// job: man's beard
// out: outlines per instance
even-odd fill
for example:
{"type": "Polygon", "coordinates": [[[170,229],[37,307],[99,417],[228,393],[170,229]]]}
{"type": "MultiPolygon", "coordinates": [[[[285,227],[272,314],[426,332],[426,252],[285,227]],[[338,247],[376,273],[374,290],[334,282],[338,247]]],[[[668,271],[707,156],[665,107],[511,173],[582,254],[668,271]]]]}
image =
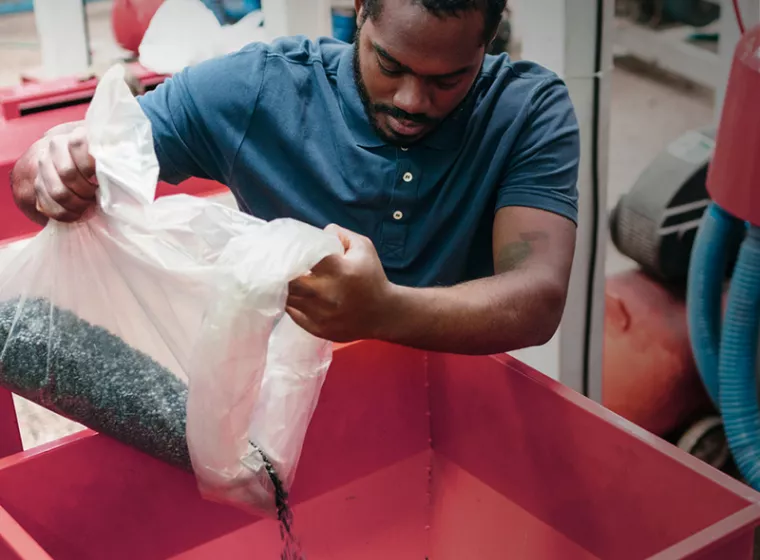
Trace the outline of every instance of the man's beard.
{"type": "Polygon", "coordinates": [[[395,107],[388,106],[383,104],[376,104],[372,103],[362,76],[361,71],[360,49],[358,41],[358,31],[357,36],[353,46],[354,50],[353,57],[353,71],[356,87],[367,117],[374,131],[380,139],[389,144],[402,146],[413,143],[392,133],[390,135],[378,125],[378,114],[385,114],[408,121],[425,124],[433,124],[435,121],[426,117],[418,115],[411,115],[395,107]]]}
{"type": "MultiPolygon", "coordinates": [[[[437,119],[433,119],[424,115],[417,115],[408,113],[396,107],[380,104],[372,103],[361,73],[360,42],[361,25],[356,32],[353,44],[353,71],[356,87],[367,117],[371,126],[380,139],[389,144],[399,146],[407,146],[416,142],[418,138],[411,140],[393,134],[389,134],[380,128],[377,118],[379,114],[385,114],[398,119],[429,125],[433,125],[426,135],[431,133],[442,121],[437,119]]],[[[447,118],[458,118],[473,96],[473,87],[461,102],[447,118]]]]}

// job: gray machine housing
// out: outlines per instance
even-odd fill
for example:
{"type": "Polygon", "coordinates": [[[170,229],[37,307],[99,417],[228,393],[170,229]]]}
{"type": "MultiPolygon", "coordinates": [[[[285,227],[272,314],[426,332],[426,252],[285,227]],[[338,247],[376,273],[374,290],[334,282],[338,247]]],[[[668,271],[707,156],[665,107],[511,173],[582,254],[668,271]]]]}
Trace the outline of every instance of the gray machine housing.
{"type": "Polygon", "coordinates": [[[672,143],[651,162],[627,194],[621,197],[610,218],[610,230],[613,243],[620,252],[637,262],[645,272],[664,282],[682,284],[686,280],[691,251],[698,228],[705,210],[710,201],[706,188],[707,171],[713,152],[716,132],[714,128],[688,131],[672,143]]]}

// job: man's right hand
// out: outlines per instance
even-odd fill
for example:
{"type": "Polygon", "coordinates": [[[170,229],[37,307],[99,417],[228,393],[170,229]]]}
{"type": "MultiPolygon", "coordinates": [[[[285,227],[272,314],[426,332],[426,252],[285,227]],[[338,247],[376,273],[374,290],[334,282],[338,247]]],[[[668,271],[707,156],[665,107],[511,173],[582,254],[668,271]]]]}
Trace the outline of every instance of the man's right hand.
{"type": "Polygon", "coordinates": [[[61,125],[53,128],[40,140],[33,145],[17,163],[13,171],[12,186],[14,198],[20,209],[30,218],[38,223],[43,224],[50,218],[63,222],[71,222],[79,220],[95,203],[95,197],[98,186],[95,176],[95,160],[90,156],[83,122],[76,122],[61,125]]]}

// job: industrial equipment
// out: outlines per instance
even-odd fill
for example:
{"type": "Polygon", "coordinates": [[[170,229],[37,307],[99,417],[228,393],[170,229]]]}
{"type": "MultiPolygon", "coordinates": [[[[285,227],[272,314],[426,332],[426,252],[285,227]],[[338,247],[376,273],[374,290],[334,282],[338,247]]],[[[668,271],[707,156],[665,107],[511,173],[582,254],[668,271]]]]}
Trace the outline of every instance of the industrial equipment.
{"type": "MultiPolygon", "coordinates": [[[[621,197],[610,216],[610,231],[613,242],[619,251],[636,262],[651,276],[674,287],[685,287],[694,240],[705,211],[711,201],[705,186],[715,144],[715,128],[711,128],[689,131],[670,143],[641,174],[628,193],[621,197]]],[[[725,247],[728,268],[725,274],[730,275],[741,241],[740,237],[725,247]]]]}
{"type": "Polygon", "coordinates": [[[684,283],[686,279],[689,259],[696,231],[709,200],[705,185],[708,166],[711,160],[714,143],[714,129],[689,131],[673,142],[651,162],[628,192],[621,198],[611,214],[610,223],[611,238],[620,252],[634,260],[645,270],[660,280],[667,282],[684,283]]]}
{"type": "MultiPolygon", "coordinates": [[[[89,557],[129,560],[139,558],[234,559],[385,560],[389,559],[482,560],[534,560],[628,558],[727,560],[751,558],[755,528],[760,522],[759,494],[508,356],[482,357],[440,355],[374,342],[363,342],[337,348],[307,439],[290,500],[293,511],[292,528],[304,554],[281,556],[283,547],[275,524],[199,498],[192,476],[101,435],[84,431],[46,448],[22,453],[0,460],[0,556],[25,560],[78,560],[89,557]]],[[[1,440],[14,428],[0,423],[1,440]]]]}
{"type": "MultiPolygon", "coordinates": [[[[654,434],[673,440],[680,436],[688,423],[713,413],[712,406],[696,370],[689,341],[686,313],[682,288],[668,288],[640,270],[630,270],[607,277],[605,291],[605,316],[603,370],[603,405],[654,434]]],[[[683,444],[687,451],[694,449],[700,438],[691,431],[695,444],[683,444]]]]}
{"type": "MultiPolygon", "coordinates": [[[[680,364],[680,377],[693,370],[693,359],[709,395],[725,421],[725,426],[710,408],[702,407],[702,416],[680,438],[678,445],[720,468],[734,466],[728,459],[729,442],[742,476],[755,485],[760,484],[754,452],[760,454],[760,434],[750,426],[757,420],[756,363],[747,361],[737,370],[736,356],[754,360],[757,335],[756,322],[752,323],[753,313],[740,307],[750,301],[747,294],[739,292],[747,273],[746,255],[753,244],[745,223],[758,206],[752,187],[757,178],[753,165],[759,141],[753,127],[757,126],[754,98],[760,86],[757,76],[757,30],[741,38],[733,59],[731,79],[728,84],[727,99],[716,111],[721,117],[718,132],[712,127],[688,132],[669,145],[642,174],[629,193],[621,199],[610,218],[612,239],[620,251],[633,259],[652,277],[668,285],[657,289],[664,294],[669,290],[677,292],[677,304],[656,311],[661,320],[651,324],[647,335],[658,341],[669,337],[668,349],[654,367],[664,373],[665,365],[683,353],[685,343],[689,340],[690,356],[680,364]],[[730,277],[733,295],[725,293],[725,279],[730,277]],[[745,267],[739,271],[737,260],[744,253],[745,267]],[[746,337],[738,347],[735,339],[739,334],[746,337]],[[684,306],[688,312],[687,322],[683,322],[684,306]],[[680,293],[686,287],[686,302],[680,293]]],[[[704,398],[691,391],[682,391],[680,406],[693,406],[704,398]]],[[[738,29],[744,29],[740,8],[735,16],[733,8],[722,17],[731,17],[738,29]]]]}
{"type": "Polygon", "coordinates": [[[722,415],[726,434],[733,456],[744,479],[755,488],[760,488],[760,411],[758,407],[758,337],[760,333],[760,196],[757,189],[760,173],[757,163],[757,154],[760,149],[760,110],[757,106],[757,95],[760,90],[760,26],[756,26],[743,36],[736,49],[716,141],[715,154],[706,180],[711,201],[697,236],[689,269],[687,302],[690,338],[700,374],[709,393],[722,415]],[[721,304],[729,248],[737,243],[741,244],[728,290],[725,314],[721,304]]]}

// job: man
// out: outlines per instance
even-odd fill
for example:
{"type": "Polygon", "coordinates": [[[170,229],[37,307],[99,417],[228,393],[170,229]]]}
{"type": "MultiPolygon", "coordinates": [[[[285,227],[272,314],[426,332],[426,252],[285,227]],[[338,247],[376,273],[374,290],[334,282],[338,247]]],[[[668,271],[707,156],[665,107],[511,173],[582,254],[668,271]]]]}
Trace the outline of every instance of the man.
{"type": "MultiPolygon", "coordinates": [[[[138,100],[151,122],[162,179],[174,184],[194,175],[228,184],[242,209],[265,219],[289,216],[322,227],[328,225],[343,240],[345,255],[322,260],[309,275],[291,282],[287,312],[312,334],[336,341],[374,338],[428,350],[475,354],[504,352],[545,343],[555,334],[563,311],[574,253],[579,149],[578,127],[566,87],[557,76],[535,64],[484,55],[499,25],[506,0],[356,0],[358,30],[355,47],[329,39],[285,38],[269,44],[253,44],[236,53],[185,70],[138,100]]],[[[78,220],[96,197],[94,168],[80,124],[54,130],[30,149],[15,166],[12,183],[17,204],[32,220],[78,220]]]]}

